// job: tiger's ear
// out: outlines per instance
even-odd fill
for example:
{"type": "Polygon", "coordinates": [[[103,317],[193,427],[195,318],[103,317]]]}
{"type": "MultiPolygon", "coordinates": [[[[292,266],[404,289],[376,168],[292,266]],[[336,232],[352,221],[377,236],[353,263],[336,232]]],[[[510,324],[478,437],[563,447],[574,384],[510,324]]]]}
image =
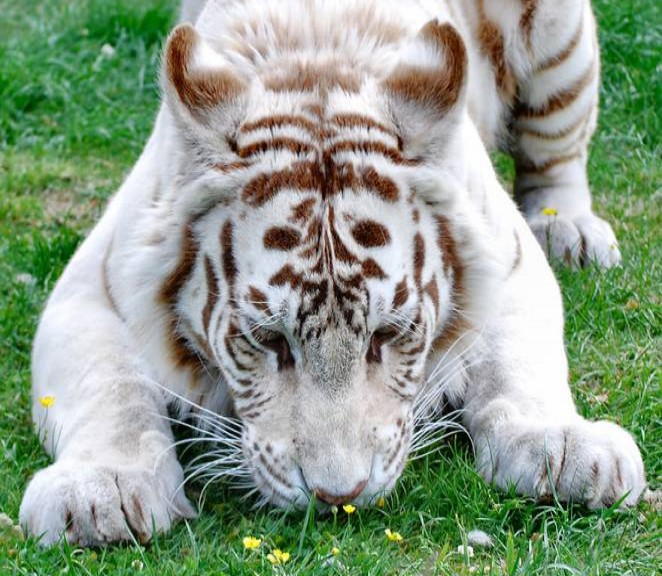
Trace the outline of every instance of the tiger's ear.
{"type": "Polygon", "coordinates": [[[176,112],[191,116],[198,121],[206,120],[210,115],[226,106],[236,102],[247,89],[246,84],[231,71],[221,56],[212,49],[190,24],[181,24],[174,29],[167,40],[164,57],[164,65],[163,82],[168,100],[176,112]]]}
{"type": "Polygon", "coordinates": [[[393,118],[400,129],[404,147],[408,155],[423,156],[434,155],[448,138],[448,131],[457,120],[463,108],[467,73],[467,55],[465,45],[457,30],[450,24],[433,20],[424,26],[405,51],[400,62],[383,84],[390,105],[393,118]]]}

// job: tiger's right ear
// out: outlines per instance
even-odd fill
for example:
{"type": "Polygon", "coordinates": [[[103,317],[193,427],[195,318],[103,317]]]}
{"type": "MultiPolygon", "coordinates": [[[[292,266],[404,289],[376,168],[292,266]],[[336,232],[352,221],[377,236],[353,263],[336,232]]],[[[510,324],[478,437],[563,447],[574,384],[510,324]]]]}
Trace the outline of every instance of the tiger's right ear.
{"type": "Polygon", "coordinates": [[[190,24],[181,24],[174,29],[167,40],[164,57],[163,84],[171,106],[178,112],[191,115],[195,120],[204,121],[216,110],[237,101],[247,89],[246,84],[228,68],[221,56],[211,48],[190,24]]]}

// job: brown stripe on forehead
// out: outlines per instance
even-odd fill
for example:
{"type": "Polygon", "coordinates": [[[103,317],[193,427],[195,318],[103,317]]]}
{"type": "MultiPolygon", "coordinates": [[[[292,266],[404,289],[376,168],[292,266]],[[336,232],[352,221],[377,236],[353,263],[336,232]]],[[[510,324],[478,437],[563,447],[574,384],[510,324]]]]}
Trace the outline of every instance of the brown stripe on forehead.
{"type": "Polygon", "coordinates": [[[302,278],[294,269],[290,264],[287,264],[271,277],[269,281],[269,284],[277,287],[289,284],[292,288],[296,288],[301,284],[302,278]]]}
{"type": "Polygon", "coordinates": [[[326,149],[326,152],[332,156],[340,153],[347,152],[357,154],[377,154],[389,159],[393,163],[397,164],[414,166],[420,164],[420,161],[405,159],[398,149],[387,145],[377,141],[365,141],[343,140],[333,144],[326,149]]]}
{"type": "Polygon", "coordinates": [[[351,233],[358,244],[366,248],[381,247],[390,243],[391,239],[387,228],[378,222],[371,220],[361,220],[352,226],[351,233]]]}
{"type": "Polygon", "coordinates": [[[385,125],[369,117],[358,114],[337,114],[332,117],[331,122],[340,127],[345,128],[358,128],[378,130],[397,139],[397,134],[385,125]]]}
{"type": "Polygon", "coordinates": [[[289,221],[293,222],[302,223],[308,221],[312,217],[313,213],[313,209],[318,201],[316,198],[308,198],[298,203],[292,207],[292,213],[289,221]]]}
{"type": "Polygon", "coordinates": [[[250,180],[243,190],[242,198],[245,202],[254,207],[261,207],[284,189],[320,191],[322,179],[319,168],[315,163],[307,162],[294,162],[292,166],[276,172],[262,174],[250,180]]]}
{"type": "Polygon", "coordinates": [[[315,147],[310,144],[293,138],[285,137],[275,137],[268,140],[258,141],[242,147],[238,149],[238,155],[242,158],[249,158],[256,155],[263,154],[268,151],[273,151],[288,150],[295,154],[309,154],[315,152],[315,147]]]}
{"type": "Polygon", "coordinates": [[[300,244],[301,238],[301,234],[297,229],[286,226],[279,227],[275,226],[268,229],[265,233],[263,240],[264,247],[271,250],[289,251],[295,248],[300,244]]]}
{"type": "Polygon", "coordinates": [[[240,131],[245,133],[264,129],[273,130],[274,128],[289,127],[294,127],[303,129],[313,134],[318,132],[318,125],[304,116],[280,114],[270,116],[251,122],[245,123],[240,127],[240,131]]]}
{"type": "Polygon", "coordinates": [[[211,260],[208,255],[205,255],[204,261],[207,286],[207,299],[202,312],[202,321],[205,334],[208,332],[211,315],[215,306],[219,298],[219,292],[218,279],[211,260]]]}
{"type": "Polygon", "coordinates": [[[329,65],[323,67],[311,64],[301,64],[290,73],[284,76],[274,76],[262,80],[266,89],[276,92],[318,92],[323,93],[335,89],[340,89],[346,92],[357,92],[360,86],[360,78],[352,72],[346,72],[329,65]]]}
{"type": "Polygon", "coordinates": [[[384,271],[374,259],[368,258],[362,262],[362,271],[363,275],[367,278],[375,278],[381,280],[385,279],[387,277],[384,271]]]}
{"type": "Polygon", "coordinates": [[[333,248],[333,254],[335,258],[342,262],[350,264],[355,263],[359,260],[356,257],[347,247],[343,240],[338,233],[335,223],[335,211],[332,204],[328,209],[329,226],[333,248]]]}
{"type": "Polygon", "coordinates": [[[368,190],[374,192],[387,202],[396,202],[399,197],[399,192],[397,187],[393,180],[385,176],[380,175],[374,168],[370,167],[364,170],[361,175],[361,184],[368,190]]]}

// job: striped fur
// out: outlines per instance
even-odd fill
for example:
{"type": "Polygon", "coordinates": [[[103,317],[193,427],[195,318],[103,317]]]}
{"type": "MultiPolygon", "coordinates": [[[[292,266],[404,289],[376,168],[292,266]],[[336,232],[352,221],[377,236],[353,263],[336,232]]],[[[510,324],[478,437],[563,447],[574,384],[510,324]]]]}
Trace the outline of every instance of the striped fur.
{"type": "Polygon", "coordinates": [[[475,441],[478,468],[485,478],[539,498],[551,493],[601,507],[628,493],[626,504],[634,504],[645,482],[640,456],[631,438],[622,429],[579,418],[568,389],[560,296],[554,278],[530,229],[499,183],[486,150],[499,142],[516,158],[516,197],[542,246],[574,263],[594,258],[606,266],[619,260],[610,227],[592,214],[585,173],[586,150],[595,122],[599,68],[594,22],[588,2],[565,0],[416,0],[405,5],[398,0],[210,0],[196,23],[177,26],[166,44],[163,68],[164,101],[150,143],[100,223],[75,256],[51,298],[35,341],[33,370],[35,397],[51,392],[63,399],[45,419],[35,403],[35,419],[64,440],[55,450],[56,462],[33,479],[22,505],[21,521],[51,544],[63,530],[71,541],[90,545],[128,538],[127,524],[144,539],[193,512],[182,491],[183,474],[173,450],[165,403],[178,405],[185,426],[195,426],[212,445],[210,460],[196,469],[207,478],[239,477],[272,504],[305,506],[313,494],[327,506],[349,501],[365,504],[394,486],[412,450],[424,448],[447,423],[437,417],[445,403],[462,409],[462,422],[475,441]],[[553,223],[539,212],[545,206],[558,211],[553,223]]]}

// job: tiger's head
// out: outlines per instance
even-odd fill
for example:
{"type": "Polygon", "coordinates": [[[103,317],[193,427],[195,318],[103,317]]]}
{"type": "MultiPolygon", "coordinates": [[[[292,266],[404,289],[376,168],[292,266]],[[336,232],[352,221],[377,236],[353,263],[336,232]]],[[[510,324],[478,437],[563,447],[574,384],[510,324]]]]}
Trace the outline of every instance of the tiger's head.
{"type": "Polygon", "coordinates": [[[363,78],[353,70],[300,63],[259,78],[241,76],[187,24],[174,30],[166,48],[164,82],[168,111],[178,129],[178,212],[185,238],[181,258],[160,291],[173,319],[174,345],[183,359],[219,369],[232,398],[234,410],[243,423],[243,456],[262,495],[277,505],[305,505],[313,494],[326,504],[364,503],[392,488],[405,466],[413,431],[413,405],[424,384],[426,361],[434,340],[451,340],[460,329],[463,285],[466,273],[458,254],[458,233],[441,204],[440,180],[430,168],[443,156],[455,124],[461,121],[466,55],[461,38],[450,25],[431,22],[405,48],[400,63],[384,78],[363,78]]]}

